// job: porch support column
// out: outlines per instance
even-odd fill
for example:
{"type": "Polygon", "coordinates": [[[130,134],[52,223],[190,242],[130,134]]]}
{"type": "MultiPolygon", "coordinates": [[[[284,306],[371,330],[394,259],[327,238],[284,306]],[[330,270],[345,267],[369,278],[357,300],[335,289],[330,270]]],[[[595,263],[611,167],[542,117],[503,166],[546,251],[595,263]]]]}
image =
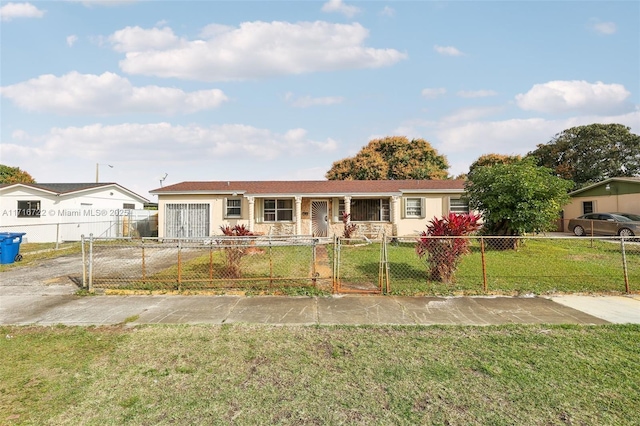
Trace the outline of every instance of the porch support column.
{"type": "Polygon", "coordinates": [[[300,196],[295,196],[295,218],[296,218],[295,222],[296,235],[302,235],[301,218],[302,214],[301,211],[302,197],[300,196]]]}
{"type": "Polygon", "coordinates": [[[249,231],[253,232],[254,228],[255,218],[255,198],[253,197],[246,197],[248,202],[248,204],[249,224],[248,222],[249,231]]]}
{"type": "Polygon", "coordinates": [[[390,217],[392,224],[392,231],[394,236],[398,236],[398,225],[400,218],[401,209],[400,196],[392,196],[390,202],[391,200],[391,206],[390,217]]]}
{"type": "MultiPolygon", "coordinates": [[[[345,213],[349,215],[350,215],[351,211],[350,207],[351,197],[349,196],[344,196],[344,203],[345,213]]],[[[338,220],[341,221],[342,221],[342,217],[339,217],[338,220]]],[[[349,222],[351,222],[351,219],[349,219],[349,222]]]]}

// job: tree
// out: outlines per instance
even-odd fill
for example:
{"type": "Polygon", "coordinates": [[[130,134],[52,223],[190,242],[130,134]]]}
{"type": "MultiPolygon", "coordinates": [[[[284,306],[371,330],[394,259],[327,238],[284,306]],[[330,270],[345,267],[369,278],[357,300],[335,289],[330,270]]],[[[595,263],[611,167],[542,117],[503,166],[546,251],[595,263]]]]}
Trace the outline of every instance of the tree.
{"type": "Polygon", "coordinates": [[[356,156],[334,162],[331,168],[325,175],[328,180],[387,180],[418,179],[447,179],[449,165],[445,156],[441,155],[426,141],[422,139],[414,139],[410,141],[404,136],[394,136],[371,140],[356,156]]]}
{"type": "Polygon", "coordinates": [[[510,164],[497,164],[490,167],[478,167],[470,174],[465,186],[468,195],[470,208],[480,211],[484,221],[483,233],[489,235],[512,236],[520,236],[525,234],[552,230],[563,206],[569,202],[568,190],[573,186],[571,182],[553,175],[552,169],[537,166],[534,159],[525,159],[519,162],[510,164]]]}
{"type": "Polygon", "coordinates": [[[498,164],[512,164],[521,161],[522,157],[519,155],[507,155],[491,153],[492,154],[485,154],[481,156],[469,166],[469,173],[473,172],[476,168],[486,166],[492,166],[498,164]]]}
{"type": "Polygon", "coordinates": [[[0,164],[0,184],[28,183],[36,183],[32,176],[28,173],[22,170],[18,167],[12,167],[0,164]]]}
{"type": "Polygon", "coordinates": [[[630,133],[630,128],[620,124],[593,124],[584,126],[573,127],[558,134],[547,144],[538,144],[536,150],[529,152],[527,156],[536,158],[538,165],[550,168],[559,176],[574,181],[574,189],[612,177],[640,175],[640,136],[630,133]]]}

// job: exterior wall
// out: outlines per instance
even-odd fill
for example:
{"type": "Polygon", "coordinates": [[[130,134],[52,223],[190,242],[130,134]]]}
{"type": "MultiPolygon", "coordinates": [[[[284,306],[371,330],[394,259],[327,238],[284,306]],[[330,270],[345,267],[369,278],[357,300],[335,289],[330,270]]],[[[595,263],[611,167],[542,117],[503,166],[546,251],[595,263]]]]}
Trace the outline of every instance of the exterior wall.
{"type": "Polygon", "coordinates": [[[597,195],[587,196],[576,196],[572,198],[571,202],[564,207],[564,218],[565,220],[577,217],[583,214],[583,202],[593,202],[594,212],[622,212],[640,214],[640,193],[635,194],[611,195],[595,196],[597,195]]]}
{"type": "Polygon", "coordinates": [[[41,191],[33,188],[17,188],[9,191],[5,190],[0,198],[0,232],[27,232],[22,241],[27,242],[41,242],[74,241],[79,240],[82,234],[88,235],[92,233],[97,236],[109,234],[126,213],[123,207],[124,203],[133,204],[135,209],[143,209],[143,203],[116,188],[108,187],[65,195],[59,195],[41,191]],[[18,217],[18,201],[40,201],[40,217],[18,217]]]}
{"type": "Polygon", "coordinates": [[[594,212],[623,212],[627,213],[640,214],[640,182],[609,180],[578,193],[572,197],[571,202],[563,208],[563,212],[565,221],[584,214],[583,209],[583,202],[592,202],[594,212]]]}
{"type": "MultiPolygon", "coordinates": [[[[328,205],[328,236],[343,235],[344,226],[338,212],[338,205],[336,201],[344,197],[326,197],[318,196],[302,197],[300,201],[300,211],[296,212],[296,204],[294,199],[294,221],[280,222],[262,222],[260,205],[263,197],[254,197],[253,218],[250,218],[249,199],[242,197],[241,217],[236,219],[225,218],[226,198],[235,198],[224,194],[217,195],[207,194],[184,194],[180,195],[160,194],[158,201],[159,227],[158,231],[160,239],[165,237],[165,213],[166,205],[172,203],[187,203],[210,204],[210,236],[220,235],[220,226],[244,225],[252,228],[253,232],[265,235],[312,235],[312,218],[311,205],[312,201],[326,201],[328,205]]],[[[416,235],[425,230],[428,222],[434,217],[449,214],[449,198],[460,198],[461,194],[454,195],[443,193],[436,194],[430,193],[416,193],[401,197],[393,196],[383,196],[372,194],[368,198],[390,198],[390,221],[360,222],[355,222],[358,226],[357,235],[363,235],[369,238],[376,238],[384,234],[391,236],[416,235]],[[404,202],[405,198],[424,198],[424,211],[421,218],[404,218],[404,202]]],[[[289,195],[285,198],[293,198],[289,195]]]]}
{"type": "Polygon", "coordinates": [[[399,207],[401,211],[400,212],[397,228],[395,235],[400,236],[417,235],[426,230],[428,223],[435,217],[441,217],[450,213],[450,199],[460,199],[462,194],[451,195],[442,193],[443,194],[412,194],[403,196],[399,207]],[[413,217],[404,217],[404,201],[408,198],[424,198],[424,204],[425,210],[421,218],[413,217]]]}
{"type": "Polygon", "coordinates": [[[166,238],[166,208],[167,204],[191,204],[209,204],[209,221],[210,235],[213,235],[212,231],[216,223],[221,223],[219,222],[214,222],[216,207],[215,209],[216,204],[220,204],[219,211],[218,220],[221,221],[222,213],[221,201],[214,198],[210,195],[205,195],[194,194],[190,195],[163,195],[158,197],[158,238],[166,238]]]}

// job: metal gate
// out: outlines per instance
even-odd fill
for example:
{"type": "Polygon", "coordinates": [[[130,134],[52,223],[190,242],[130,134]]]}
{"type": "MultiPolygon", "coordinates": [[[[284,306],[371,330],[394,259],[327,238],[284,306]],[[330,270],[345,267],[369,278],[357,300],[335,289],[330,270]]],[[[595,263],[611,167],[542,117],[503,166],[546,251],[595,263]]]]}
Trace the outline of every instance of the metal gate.
{"type": "Polygon", "coordinates": [[[373,268],[366,270],[368,268],[353,268],[346,266],[352,264],[354,259],[358,258],[358,249],[364,245],[370,245],[359,240],[355,240],[335,238],[333,260],[333,293],[370,294],[381,294],[389,291],[389,274],[387,256],[387,250],[384,238],[380,248],[380,259],[377,268],[373,268]]]}
{"type": "Polygon", "coordinates": [[[209,204],[185,203],[177,203],[175,204],[167,204],[165,208],[165,238],[180,238],[203,237],[209,236],[209,204]]]}

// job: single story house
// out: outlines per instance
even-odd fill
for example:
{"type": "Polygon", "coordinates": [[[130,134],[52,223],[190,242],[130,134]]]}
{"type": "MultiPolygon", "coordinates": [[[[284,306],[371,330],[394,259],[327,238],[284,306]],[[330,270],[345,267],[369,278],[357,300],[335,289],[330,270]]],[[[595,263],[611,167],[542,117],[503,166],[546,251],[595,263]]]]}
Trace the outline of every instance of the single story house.
{"type": "Polygon", "coordinates": [[[606,179],[602,181],[585,187],[570,193],[571,199],[570,203],[563,207],[563,215],[565,222],[570,219],[589,213],[608,212],[622,212],[627,213],[640,214],[640,177],[616,177],[606,179]]]}
{"type": "Polygon", "coordinates": [[[82,234],[88,235],[92,233],[96,236],[119,236],[118,229],[121,219],[134,210],[141,210],[149,200],[115,183],[14,183],[16,184],[0,184],[0,232],[27,232],[23,241],[30,242],[47,242],[78,241],[82,234]]]}
{"type": "Polygon", "coordinates": [[[350,214],[350,221],[358,225],[358,234],[375,238],[383,234],[391,236],[415,235],[425,230],[430,219],[453,212],[468,213],[463,180],[391,180],[369,181],[348,180],[344,181],[328,180],[324,181],[188,181],[156,189],[149,192],[158,196],[158,234],[159,238],[206,237],[221,234],[220,226],[246,225],[252,232],[267,235],[303,235],[324,236],[343,235],[342,213],[350,214]]]}

